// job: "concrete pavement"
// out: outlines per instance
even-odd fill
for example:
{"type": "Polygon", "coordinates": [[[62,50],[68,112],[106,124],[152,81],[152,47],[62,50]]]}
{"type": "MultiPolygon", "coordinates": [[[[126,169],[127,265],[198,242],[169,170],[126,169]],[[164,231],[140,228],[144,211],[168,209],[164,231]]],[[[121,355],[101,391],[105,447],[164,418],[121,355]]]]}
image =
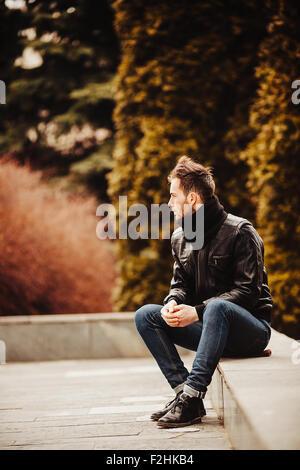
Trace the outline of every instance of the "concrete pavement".
{"type": "MultiPolygon", "coordinates": [[[[152,358],[134,358],[132,359],[106,359],[72,360],[20,363],[10,363],[0,366],[0,449],[88,449],[127,450],[139,449],[154,450],[226,450],[231,448],[223,427],[218,419],[209,399],[205,399],[207,414],[200,424],[183,428],[171,429],[158,429],[156,424],[149,419],[151,412],[158,409],[174,395],[152,358]]],[[[189,369],[193,358],[191,354],[183,359],[189,369]]]]}

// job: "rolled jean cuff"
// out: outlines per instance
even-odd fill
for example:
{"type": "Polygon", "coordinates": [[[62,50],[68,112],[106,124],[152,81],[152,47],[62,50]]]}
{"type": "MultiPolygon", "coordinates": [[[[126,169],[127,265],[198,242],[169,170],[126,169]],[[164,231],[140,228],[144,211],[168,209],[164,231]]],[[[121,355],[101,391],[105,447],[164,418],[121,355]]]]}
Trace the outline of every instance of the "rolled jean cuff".
{"type": "Polygon", "coordinates": [[[185,383],[183,382],[184,383],[180,384],[174,388],[173,389],[176,394],[183,390],[184,388],[185,383]]]}
{"type": "Polygon", "coordinates": [[[200,391],[196,390],[189,386],[190,385],[185,384],[183,389],[184,393],[185,391],[188,395],[196,397],[203,399],[205,396],[206,392],[204,391],[200,391]]]}

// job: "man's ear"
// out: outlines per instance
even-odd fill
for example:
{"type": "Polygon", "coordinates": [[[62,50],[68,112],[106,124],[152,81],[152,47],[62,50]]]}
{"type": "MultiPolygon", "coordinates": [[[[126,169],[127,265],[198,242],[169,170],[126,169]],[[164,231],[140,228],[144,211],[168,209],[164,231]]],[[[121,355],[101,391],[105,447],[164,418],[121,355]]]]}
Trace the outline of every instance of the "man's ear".
{"type": "Polygon", "coordinates": [[[192,205],[196,203],[197,203],[197,193],[193,192],[190,192],[188,195],[188,203],[192,205]]]}

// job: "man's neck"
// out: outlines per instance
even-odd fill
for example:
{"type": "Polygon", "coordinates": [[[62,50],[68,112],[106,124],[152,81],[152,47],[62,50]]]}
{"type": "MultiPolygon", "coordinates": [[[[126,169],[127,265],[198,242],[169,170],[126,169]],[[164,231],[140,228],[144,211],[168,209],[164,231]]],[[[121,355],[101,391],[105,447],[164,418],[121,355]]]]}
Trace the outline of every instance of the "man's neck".
{"type": "Polygon", "coordinates": [[[195,213],[203,204],[204,203],[201,202],[197,203],[193,206],[192,211],[192,213],[195,213]]]}

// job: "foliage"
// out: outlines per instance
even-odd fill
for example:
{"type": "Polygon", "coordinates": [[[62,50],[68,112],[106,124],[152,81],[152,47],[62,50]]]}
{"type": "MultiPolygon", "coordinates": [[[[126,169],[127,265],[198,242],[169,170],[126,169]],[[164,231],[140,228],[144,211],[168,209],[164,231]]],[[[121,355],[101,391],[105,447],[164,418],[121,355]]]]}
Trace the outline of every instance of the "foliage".
{"type": "MultiPolygon", "coordinates": [[[[113,13],[108,0],[80,0],[76,2],[65,0],[46,2],[39,0],[32,1],[26,0],[26,7],[22,10],[10,10],[1,2],[1,20],[9,20],[13,27],[11,34],[12,38],[10,49],[5,51],[4,67],[10,71],[2,78],[7,81],[8,97],[0,127],[0,150],[2,155],[9,152],[21,162],[28,161],[34,169],[52,168],[52,175],[70,176],[70,184],[74,181],[85,183],[89,188],[89,181],[92,180],[92,190],[100,198],[106,199],[106,181],[104,177],[111,167],[111,148],[108,154],[104,147],[106,138],[111,139],[114,131],[112,113],[114,105],[113,90],[113,79],[118,61],[119,51],[118,44],[113,27],[113,13]],[[70,165],[75,162],[83,161],[99,150],[96,169],[89,164],[85,173],[73,175],[70,165]],[[80,140],[75,138],[88,123],[90,131],[80,140]],[[107,131],[104,139],[97,139],[97,133],[101,129],[107,131]],[[57,145],[55,141],[64,139],[65,146],[57,145]],[[100,155],[104,156],[99,166],[100,155]]],[[[7,44],[6,40],[1,42],[7,44]]]]}
{"type": "Polygon", "coordinates": [[[67,196],[64,192],[52,189],[40,181],[41,172],[31,172],[27,166],[20,167],[11,161],[0,164],[0,221],[1,225],[0,248],[1,253],[0,268],[0,315],[62,314],[67,313],[91,313],[112,311],[111,292],[116,274],[115,267],[115,255],[112,242],[97,239],[95,231],[95,214],[97,203],[94,197],[83,198],[78,196],[67,196]]]}
{"type": "MultiPolygon", "coordinates": [[[[7,105],[1,107],[0,138],[0,155],[12,156],[36,169],[41,168],[56,189],[60,187],[74,193],[86,193],[87,186],[101,201],[111,199],[117,209],[119,195],[128,195],[128,206],[134,203],[155,204],[166,203],[170,196],[166,177],[180,155],[186,154],[213,168],[219,198],[227,211],[251,219],[265,242],[265,262],[276,307],[273,325],[293,336],[300,338],[299,269],[299,190],[299,108],[291,102],[293,80],[299,79],[299,44],[297,30],[300,10],[296,0],[199,1],[191,0],[187,4],[178,0],[157,1],[121,0],[109,0],[65,0],[49,2],[26,0],[26,9],[10,10],[0,1],[2,55],[0,59],[2,80],[7,83],[7,105]],[[37,63],[26,67],[26,54],[30,51],[37,63]]],[[[119,277],[114,294],[115,309],[132,310],[148,302],[161,303],[169,288],[172,260],[169,239],[163,239],[161,232],[160,239],[118,240],[115,247],[119,262],[119,277]]],[[[26,296],[39,296],[32,280],[32,294],[26,292],[26,296]]],[[[46,311],[64,307],[64,301],[59,300],[60,307],[46,307],[46,311]]],[[[16,287],[23,294],[23,288],[18,280],[16,287]]],[[[24,286],[30,290],[23,272],[24,286]]],[[[13,174],[5,167],[3,175],[13,174]]],[[[13,201],[12,190],[5,186],[13,201]]]]}
{"type": "Polygon", "coordinates": [[[249,163],[251,169],[248,185],[249,190],[253,193],[257,206],[257,222],[265,243],[266,264],[269,272],[269,279],[276,304],[274,326],[282,329],[289,334],[300,338],[300,270],[299,266],[300,246],[300,230],[299,221],[300,203],[299,184],[300,122],[299,107],[291,102],[292,91],[291,84],[295,79],[299,79],[300,72],[299,65],[300,51],[298,27],[300,19],[299,6],[296,1],[280,1],[278,10],[274,15],[268,27],[268,35],[260,45],[259,54],[259,64],[256,70],[256,75],[259,81],[257,96],[251,109],[250,120],[256,135],[241,156],[249,163]]]}

